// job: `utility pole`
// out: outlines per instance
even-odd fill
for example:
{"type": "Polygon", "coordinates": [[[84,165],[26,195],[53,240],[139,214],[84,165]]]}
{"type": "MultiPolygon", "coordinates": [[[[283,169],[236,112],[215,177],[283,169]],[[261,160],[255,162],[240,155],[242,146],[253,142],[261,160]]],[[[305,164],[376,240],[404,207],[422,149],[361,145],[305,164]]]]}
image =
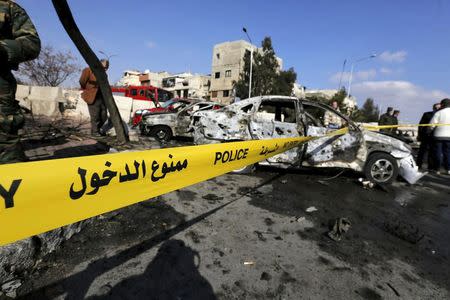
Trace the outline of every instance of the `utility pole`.
{"type": "Polygon", "coordinates": [[[243,31],[247,36],[248,40],[249,40],[251,45],[250,58],[250,66],[249,83],[249,94],[248,98],[251,98],[252,79],[252,74],[253,56],[253,44],[251,39],[246,28],[244,26],[243,31]]]}
{"type": "Polygon", "coordinates": [[[96,78],[106,106],[110,114],[111,120],[115,129],[117,137],[117,141],[122,144],[126,143],[129,140],[117,107],[113,97],[106,73],[103,67],[95,53],[92,50],[80,31],[74,19],[67,0],[52,0],[53,5],[62,25],[73,42],[93,72],[96,78]]]}

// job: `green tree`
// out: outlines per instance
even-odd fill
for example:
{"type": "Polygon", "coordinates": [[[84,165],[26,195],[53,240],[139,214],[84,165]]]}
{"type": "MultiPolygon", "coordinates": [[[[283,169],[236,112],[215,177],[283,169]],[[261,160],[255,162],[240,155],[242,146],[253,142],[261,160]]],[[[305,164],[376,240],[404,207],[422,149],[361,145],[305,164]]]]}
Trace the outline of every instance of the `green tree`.
{"type": "Polygon", "coordinates": [[[379,107],[377,106],[372,98],[367,98],[361,109],[359,109],[355,111],[353,116],[353,120],[359,122],[377,122],[379,117],[379,107]]]}
{"type": "MultiPolygon", "coordinates": [[[[292,93],[293,85],[297,79],[297,75],[292,67],[286,71],[279,71],[279,65],[273,48],[271,38],[267,36],[262,42],[262,50],[253,52],[252,89],[252,96],[267,95],[286,95],[290,96],[292,93]]],[[[240,79],[235,83],[234,87],[236,91],[236,96],[242,98],[248,98],[248,88],[250,72],[250,52],[246,52],[244,59],[244,66],[243,71],[240,75],[240,79]]]]}

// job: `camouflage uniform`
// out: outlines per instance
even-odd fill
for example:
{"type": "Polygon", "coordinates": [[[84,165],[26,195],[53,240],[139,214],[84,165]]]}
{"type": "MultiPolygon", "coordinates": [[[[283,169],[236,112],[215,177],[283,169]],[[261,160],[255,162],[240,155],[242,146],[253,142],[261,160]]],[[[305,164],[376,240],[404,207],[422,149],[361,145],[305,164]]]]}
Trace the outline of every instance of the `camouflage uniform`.
{"type": "Polygon", "coordinates": [[[26,159],[21,145],[18,130],[24,125],[24,118],[20,111],[20,107],[15,99],[17,84],[11,70],[17,70],[20,63],[38,57],[40,50],[40,40],[35,28],[25,10],[13,2],[8,0],[0,0],[0,164],[22,161],[26,159]]]}

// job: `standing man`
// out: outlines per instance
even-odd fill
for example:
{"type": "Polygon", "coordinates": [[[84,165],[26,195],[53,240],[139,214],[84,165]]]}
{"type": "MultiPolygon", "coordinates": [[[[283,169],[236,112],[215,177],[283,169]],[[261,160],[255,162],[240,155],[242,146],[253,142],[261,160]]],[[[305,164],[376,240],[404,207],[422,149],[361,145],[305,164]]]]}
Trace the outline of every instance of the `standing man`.
{"type": "MultiPolygon", "coordinates": [[[[381,126],[391,125],[395,125],[395,121],[393,115],[393,107],[388,107],[386,113],[380,116],[380,118],[378,124],[381,126]]],[[[395,131],[391,128],[384,128],[379,130],[381,131],[379,132],[388,133],[392,133],[395,131]]]]}
{"type": "MultiPolygon", "coordinates": [[[[100,91],[99,90],[96,77],[89,67],[83,70],[79,81],[81,88],[83,91],[81,96],[88,105],[89,112],[91,121],[91,134],[96,137],[100,136],[105,134],[100,130],[104,124],[107,120],[107,111],[106,106],[100,91]]],[[[109,61],[106,59],[102,59],[101,62],[106,71],[109,67],[109,61]]]]}
{"type": "MultiPolygon", "coordinates": [[[[423,162],[426,154],[428,154],[428,170],[434,170],[433,164],[434,164],[433,160],[433,156],[431,152],[432,146],[433,131],[430,127],[422,126],[418,128],[418,136],[417,138],[420,143],[420,147],[418,152],[417,161],[417,166],[422,169],[423,162]]],[[[429,124],[435,113],[437,111],[440,109],[440,103],[433,104],[433,111],[425,112],[420,120],[419,124],[429,124]]]]}
{"type": "MultiPolygon", "coordinates": [[[[450,175],[450,126],[434,126],[433,138],[434,158],[436,161],[436,165],[432,166],[434,170],[438,175],[442,164],[446,171],[446,173],[450,175]]],[[[430,124],[450,124],[450,99],[446,98],[441,101],[441,109],[435,113],[430,122],[430,124]]]]}
{"type": "Polygon", "coordinates": [[[35,27],[24,9],[12,1],[6,0],[0,0],[0,164],[25,161],[26,157],[23,150],[18,132],[20,128],[24,125],[24,117],[21,113],[19,104],[15,99],[15,95],[17,87],[17,83],[11,71],[18,69],[18,65],[23,62],[34,59],[39,55],[41,47],[40,40],[35,27]]]}

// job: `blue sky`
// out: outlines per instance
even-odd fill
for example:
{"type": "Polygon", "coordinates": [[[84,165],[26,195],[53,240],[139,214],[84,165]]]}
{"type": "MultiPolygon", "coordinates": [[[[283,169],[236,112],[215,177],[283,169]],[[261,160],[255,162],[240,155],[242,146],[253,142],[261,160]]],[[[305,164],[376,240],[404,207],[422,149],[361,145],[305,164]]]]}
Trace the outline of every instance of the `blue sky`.
{"type": "MultiPolygon", "coordinates": [[[[361,104],[368,97],[372,97],[383,108],[391,104],[402,110],[402,120],[414,122],[419,118],[422,111],[428,109],[433,103],[450,94],[448,83],[450,78],[450,2],[443,0],[421,0],[371,1],[359,0],[335,1],[331,0],[231,1],[203,1],[199,0],[183,1],[167,1],[131,0],[127,1],[85,0],[68,0],[80,28],[94,49],[118,55],[112,59],[109,75],[112,82],[117,82],[123,70],[130,69],[177,72],[189,71],[201,73],[210,73],[213,45],[224,41],[244,39],[241,27],[246,26],[255,44],[259,44],[265,36],[271,36],[277,55],[283,58],[285,68],[294,67],[298,74],[298,82],[309,88],[337,88],[343,59],[354,60],[377,52],[378,57],[355,65],[353,93],[361,104]]],[[[31,16],[44,42],[60,49],[68,49],[77,52],[61,26],[49,0],[17,0],[31,16]]]]}

